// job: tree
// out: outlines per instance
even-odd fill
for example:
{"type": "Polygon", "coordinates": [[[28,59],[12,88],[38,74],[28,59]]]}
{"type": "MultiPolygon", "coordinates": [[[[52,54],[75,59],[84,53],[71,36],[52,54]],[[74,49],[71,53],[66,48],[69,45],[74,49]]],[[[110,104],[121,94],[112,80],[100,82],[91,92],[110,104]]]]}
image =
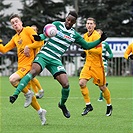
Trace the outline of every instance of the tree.
{"type": "Polygon", "coordinates": [[[23,9],[18,10],[22,13],[22,19],[25,25],[37,25],[38,29],[39,27],[39,32],[43,33],[42,32],[42,27],[48,23],[50,23],[56,20],[59,20],[64,21],[64,16],[66,12],[65,9],[65,4],[62,2],[54,2],[51,0],[44,0],[46,1],[40,0],[21,0],[21,1],[23,5],[23,9]]]}
{"type": "Polygon", "coordinates": [[[81,26],[77,29],[82,33],[86,32],[85,23],[87,18],[89,17],[93,17],[96,19],[97,23],[97,28],[101,28],[104,31],[108,33],[108,36],[113,37],[126,37],[133,36],[133,32],[131,27],[133,26],[133,5],[131,5],[131,0],[128,1],[124,0],[98,0],[100,1],[94,0],[78,0],[79,10],[79,17],[80,15],[82,21],[80,21],[81,26]]]}
{"type": "Polygon", "coordinates": [[[10,2],[10,4],[4,4],[4,0],[1,0],[0,3],[0,38],[4,39],[2,40],[7,40],[3,38],[11,37],[12,33],[13,35],[13,30],[10,29],[9,25],[8,21],[9,23],[9,15],[5,15],[4,12],[5,9],[8,9],[12,6],[10,2]]]}

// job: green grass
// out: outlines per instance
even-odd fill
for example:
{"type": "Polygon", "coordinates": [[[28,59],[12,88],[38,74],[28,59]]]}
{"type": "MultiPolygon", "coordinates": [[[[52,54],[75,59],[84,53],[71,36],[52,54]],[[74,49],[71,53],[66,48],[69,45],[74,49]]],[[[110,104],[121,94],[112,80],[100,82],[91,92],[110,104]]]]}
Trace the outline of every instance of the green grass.
{"type": "Polygon", "coordinates": [[[60,110],[57,106],[58,102],[59,102],[60,98],[61,87],[59,83],[51,77],[37,77],[39,80],[45,91],[45,96],[41,99],[38,100],[41,106],[47,110],[47,116],[46,114],[47,121],[45,126],[41,126],[41,122],[37,113],[31,106],[25,109],[23,105],[24,103],[24,97],[22,93],[20,94],[18,99],[13,105],[9,103],[9,96],[13,94],[14,89],[9,82],[8,77],[0,77],[0,121],[1,119],[0,128],[0,132],[3,133],[61,133],[133,133],[133,108],[132,97],[133,81],[132,77],[107,77],[107,81],[109,82],[109,88],[111,93],[113,109],[113,113],[111,117],[105,117],[106,108],[106,104],[104,100],[104,102],[98,102],[97,100],[99,96],[99,91],[98,87],[93,84],[91,80],[87,85],[88,86],[90,93],[91,98],[91,102],[94,108],[94,110],[85,116],[81,116],[82,111],[85,106],[82,95],[81,95],[78,83],[78,77],[69,77],[70,87],[71,87],[70,96],[66,104],[71,114],[71,118],[69,119],[65,118],[60,110]]]}

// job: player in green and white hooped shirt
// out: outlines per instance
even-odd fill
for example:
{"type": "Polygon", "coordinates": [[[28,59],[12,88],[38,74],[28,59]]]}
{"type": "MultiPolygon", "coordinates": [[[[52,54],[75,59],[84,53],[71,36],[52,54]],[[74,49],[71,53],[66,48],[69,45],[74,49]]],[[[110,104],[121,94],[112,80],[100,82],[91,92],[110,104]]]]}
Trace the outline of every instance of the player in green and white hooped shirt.
{"type": "MultiPolygon", "coordinates": [[[[102,44],[102,57],[104,66],[105,76],[107,76],[108,70],[108,59],[109,59],[113,58],[113,54],[107,42],[103,41],[102,44]]],[[[103,98],[102,91],[100,91],[100,95],[98,101],[103,101],[103,98]]],[[[100,33],[98,34],[102,34],[102,31],[99,29],[96,30],[100,33]]],[[[106,86],[108,86],[108,83],[106,83],[106,86]]]]}
{"type": "MultiPolygon", "coordinates": [[[[14,103],[17,98],[19,94],[32,78],[33,78],[37,75],[45,68],[52,74],[55,79],[59,82],[62,87],[61,94],[62,95],[61,98],[60,102],[58,103],[58,107],[62,110],[63,114],[66,118],[70,118],[70,114],[67,108],[66,107],[65,102],[67,101],[69,94],[70,89],[69,84],[68,78],[66,72],[66,71],[61,61],[61,57],[72,43],[76,43],[80,45],[81,45],[82,48],[86,49],[90,49],[94,47],[107,38],[105,34],[103,33],[99,39],[94,42],[89,43],[84,40],[79,33],[78,33],[72,28],[73,24],[75,24],[77,19],[77,15],[76,12],[72,11],[71,11],[66,18],[65,22],[63,22],[57,21],[52,23],[56,26],[56,27],[58,31],[56,36],[48,39],[45,44],[45,46],[43,46],[41,50],[37,55],[34,61],[33,62],[32,67],[29,73],[24,77],[21,80],[13,95],[14,96],[10,96],[10,102],[13,103],[14,103]]],[[[38,35],[40,36],[34,35],[34,39],[37,41],[44,40],[46,39],[46,36],[43,34],[38,35]]]]}

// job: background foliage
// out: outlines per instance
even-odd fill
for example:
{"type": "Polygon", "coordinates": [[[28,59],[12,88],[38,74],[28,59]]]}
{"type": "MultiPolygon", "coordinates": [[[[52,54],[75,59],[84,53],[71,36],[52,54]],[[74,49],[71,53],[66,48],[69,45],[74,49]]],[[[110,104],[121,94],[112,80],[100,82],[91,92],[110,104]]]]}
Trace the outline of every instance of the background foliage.
{"type": "MultiPolygon", "coordinates": [[[[64,21],[67,13],[68,13],[68,6],[71,10],[72,8],[74,9],[78,12],[79,16],[79,17],[76,29],[82,34],[86,32],[85,25],[86,19],[89,17],[93,17],[96,19],[97,23],[97,28],[101,28],[103,30],[107,33],[109,37],[132,37],[133,35],[133,4],[132,0],[127,0],[129,1],[123,0],[72,0],[63,0],[59,2],[55,2],[52,0],[44,0],[46,1],[38,0],[20,0],[23,6],[23,8],[21,9],[17,9],[20,11],[22,19],[24,23],[24,26],[29,25],[35,24],[37,25],[39,29],[39,33],[41,33],[42,29],[45,24],[50,23],[56,20],[64,21]]],[[[9,4],[4,4],[4,0],[1,0],[0,3],[0,38],[6,37],[11,38],[14,33],[14,31],[10,29],[9,16],[3,13],[5,9],[10,9],[12,5],[11,3],[9,4]]]]}

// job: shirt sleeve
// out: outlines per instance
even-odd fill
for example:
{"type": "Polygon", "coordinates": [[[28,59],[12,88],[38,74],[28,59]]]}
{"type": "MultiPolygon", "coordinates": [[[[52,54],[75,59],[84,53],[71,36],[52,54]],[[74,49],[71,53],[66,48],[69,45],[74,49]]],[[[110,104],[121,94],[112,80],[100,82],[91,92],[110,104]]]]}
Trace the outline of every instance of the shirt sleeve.
{"type": "Polygon", "coordinates": [[[98,39],[95,41],[91,42],[87,42],[78,34],[76,38],[75,42],[80,45],[83,49],[87,50],[88,49],[94,48],[95,47],[101,43],[101,41],[102,40],[98,39]]]}
{"type": "Polygon", "coordinates": [[[30,49],[34,49],[39,48],[43,46],[43,41],[35,41],[33,35],[37,35],[37,33],[30,27],[26,29],[28,31],[26,31],[32,41],[32,43],[31,44],[27,44],[27,45],[30,49]]]}
{"type": "Polygon", "coordinates": [[[14,37],[7,43],[4,47],[1,43],[0,48],[0,52],[5,53],[16,47],[16,46],[13,39],[14,37]]]}
{"type": "Polygon", "coordinates": [[[100,48],[100,46],[96,48],[93,48],[87,51],[97,54],[101,54],[102,52],[102,45],[100,48]]]}
{"type": "Polygon", "coordinates": [[[133,43],[129,45],[126,50],[124,54],[124,58],[127,59],[128,59],[128,55],[129,56],[132,51],[133,53],[132,49],[133,47],[133,43]]]}
{"type": "Polygon", "coordinates": [[[105,42],[106,44],[105,43],[107,51],[109,55],[108,57],[109,59],[113,58],[113,54],[112,51],[107,42],[105,42]]]}

